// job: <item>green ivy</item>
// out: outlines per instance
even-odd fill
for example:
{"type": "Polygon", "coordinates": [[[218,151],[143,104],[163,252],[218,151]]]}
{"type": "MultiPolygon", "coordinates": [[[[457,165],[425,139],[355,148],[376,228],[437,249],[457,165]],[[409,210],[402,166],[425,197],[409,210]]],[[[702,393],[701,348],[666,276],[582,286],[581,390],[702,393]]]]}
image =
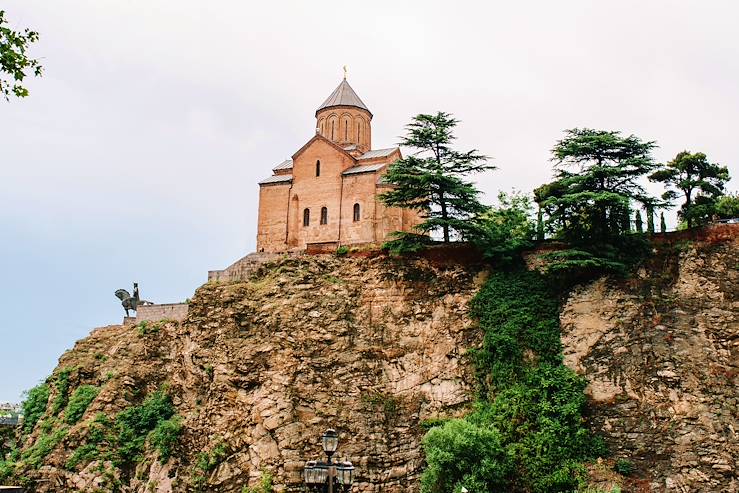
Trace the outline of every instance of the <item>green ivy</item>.
{"type": "Polygon", "coordinates": [[[27,434],[32,431],[36,424],[46,411],[50,394],[49,386],[45,383],[42,383],[29,390],[22,405],[23,411],[23,433],[27,434]]]}
{"type": "Polygon", "coordinates": [[[586,472],[582,463],[605,453],[602,441],[593,437],[583,424],[585,380],[563,365],[559,320],[559,304],[550,279],[536,272],[518,270],[493,274],[471,304],[471,312],[479,321],[484,337],[482,348],[470,352],[475,364],[479,386],[478,401],[474,411],[463,419],[450,420],[429,430],[423,441],[428,465],[422,476],[422,493],[460,492],[463,487],[470,491],[549,492],[573,491],[583,484],[586,472]]]}
{"type": "Polygon", "coordinates": [[[180,417],[176,415],[171,418],[166,420],[160,421],[154,429],[149,435],[149,443],[159,451],[159,459],[162,464],[166,463],[169,459],[172,453],[173,449],[179,438],[182,428],[182,421],[180,417]]]}
{"type": "Polygon", "coordinates": [[[54,377],[54,383],[57,393],[52,405],[51,414],[53,415],[57,415],[66,407],[68,400],[68,395],[70,383],[69,378],[73,370],[72,368],[62,368],[54,377]]]}
{"type": "Polygon", "coordinates": [[[64,413],[65,422],[71,425],[76,424],[83,416],[91,402],[96,398],[100,391],[100,388],[92,385],[81,385],[73,393],[70,398],[64,413]]]}

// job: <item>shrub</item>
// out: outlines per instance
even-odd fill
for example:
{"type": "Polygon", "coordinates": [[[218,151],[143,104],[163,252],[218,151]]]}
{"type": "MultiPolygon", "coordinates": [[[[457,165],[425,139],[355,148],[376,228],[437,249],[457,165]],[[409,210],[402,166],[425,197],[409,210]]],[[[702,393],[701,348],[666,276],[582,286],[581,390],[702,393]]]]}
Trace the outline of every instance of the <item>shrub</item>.
{"type": "Polygon", "coordinates": [[[734,194],[727,194],[718,199],[715,206],[715,211],[718,216],[723,219],[739,218],[739,192],[734,194]]]}
{"type": "Polygon", "coordinates": [[[48,385],[42,382],[27,392],[26,397],[22,405],[23,411],[23,432],[27,434],[31,432],[40,418],[43,416],[47,408],[50,392],[48,385]]]}
{"type": "Polygon", "coordinates": [[[491,427],[478,425],[466,420],[451,420],[442,426],[429,430],[423,441],[428,467],[423,473],[421,486],[423,492],[446,492],[457,491],[461,485],[472,491],[492,491],[505,490],[508,484],[506,478],[513,473],[513,464],[508,456],[500,433],[491,427]]]}
{"type": "Polygon", "coordinates": [[[262,471],[260,479],[259,484],[254,487],[243,486],[242,493],[273,493],[273,479],[272,475],[268,472],[262,471]]]}
{"type": "Polygon", "coordinates": [[[68,401],[68,395],[70,383],[69,378],[73,370],[72,368],[64,368],[57,373],[54,378],[55,387],[57,391],[57,394],[52,405],[51,414],[55,416],[59,414],[65,407],[68,401]]]}
{"type": "Polygon", "coordinates": [[[478,319],[484,334],[482,348],[470,352],[476,367],[479,389],[475,411],[462,420],[453,420],[428,432],[424,441],[428,467],[422,475],[422,493],[458,492],[463,486],[470,491],[513,491],[546,492],[573,491],[583,484],[587,473],[581,463],[605,453],[603,442],[593,437],[583,425],[585,380],[563,365],[559,332],[559,306],[556,295],[549,289],[550,280],[537,272],[521,271],[494,273],[471,303],[471,313],[478,319]]]}
{"type": "Polygon", "coordinates": [[[180,416],[175,415],[171,418],[166,420],[160,421],[154,429],[148,436],[150,444],[158,450],[159,454],[159,459],[162,464],[166,463],[169,459],[173,449],[178,440],[182,430],[182,421],[180,416]]]}
{"type": "Polygon", "coordinates": [[[624,459],[620,459],[616,461],[614,466],[614,470],[618,473],[624,476],[629,476],[633,474],[635,469],[633,463],[628,460],[624,459]]]}
{"type": "Polygon", "coordinates": [[[91,402],[96,398],[100,391],[98,387],[90,385],[82,385],[74,391],[70,398],[64,413],[65,420],[68,424],[73,425],[77,423],[83,416],[91,402]]]}
{"type": "Polygon", "coordinates": [[[197,468],[204,473],[210,472],[218,466],[225,458],[227,454],[227,450],[226,446],[223,442],[219,442],[211,451],[202,452],[198,455],[198,459],[196,465],[197,468]]]}
{"type": "Polygon", "coordinates": [[[349,252],[349,248],[346,246],[342,246],[344,245],[337,247],[336,253],[335,251],[336,256],[346,256],[349,252]]]}
{"type": "Polygon", "coordinates": [[[127,465],[140,461],[148,434],[152,431],[163,421],[168,420],[174,416],[175,411],[170,398],[164,391],[157,391],[147,397],[141,405],[128,408],[120,412],[115,418],[114,427],[116,434],[113,440],[116,448],[114,456],[114,465],[118,466],[127,465]]]}
{"type": "Polygon", "coordinates": [[[66,436],[68,430],[65,428],[60,428],[49,434],[42,434],[34,444],[29,448],[22,452],[21,459],[32,468],[37,469],[43,464],[43,461],[49,454],[66,436]]]}
{"type": "Polygon", "coordinates": [[[470,240],[481,252],[485,258],[500,264],[507,264],[521,261],[520,255],[522,251],[533,246],[533,241],[536,234],[536,226],[532,218],[532,210],[530,198],[526,195],[516,192],[509,194],[500,191],[498,197],[499,205],[480,215],[475,221],[475,225],[470,235],[470,240]]]}

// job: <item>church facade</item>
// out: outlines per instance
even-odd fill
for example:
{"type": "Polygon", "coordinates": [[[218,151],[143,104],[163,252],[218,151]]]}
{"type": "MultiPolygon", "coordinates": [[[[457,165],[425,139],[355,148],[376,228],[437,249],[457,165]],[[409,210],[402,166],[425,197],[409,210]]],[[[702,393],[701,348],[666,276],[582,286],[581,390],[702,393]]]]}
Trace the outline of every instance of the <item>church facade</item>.
{"type": "Polygon", "coordinates": [[[372,114],[345,79],[316,111],[316,134],[289,159],[272,168],[273,174],[260,182],[257,242],[257,252],[281,252],[303,250],[333,251],[340,246],[380,243],[386,241],[391,233],[397,231],[410,231],[422,221],[417,212],[412,210],[386,207],[378,197],[390,186],[382,181],[388,166],[402,156],[398,147],[372,150],[371,127],[372,114]]]}

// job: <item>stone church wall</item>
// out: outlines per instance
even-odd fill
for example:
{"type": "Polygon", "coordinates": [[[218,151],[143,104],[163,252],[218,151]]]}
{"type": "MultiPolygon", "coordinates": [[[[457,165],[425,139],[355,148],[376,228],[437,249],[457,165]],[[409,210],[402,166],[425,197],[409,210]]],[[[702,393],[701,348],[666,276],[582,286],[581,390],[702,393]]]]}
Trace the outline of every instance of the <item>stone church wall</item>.
{"type": "Polygon", "coordinates": [[[284,184],[260,186],[258,221],[257,251],[273,252],[286,250],[286,225],[288,210],[287,211],[290,193],[290,183],[284,184]]]}

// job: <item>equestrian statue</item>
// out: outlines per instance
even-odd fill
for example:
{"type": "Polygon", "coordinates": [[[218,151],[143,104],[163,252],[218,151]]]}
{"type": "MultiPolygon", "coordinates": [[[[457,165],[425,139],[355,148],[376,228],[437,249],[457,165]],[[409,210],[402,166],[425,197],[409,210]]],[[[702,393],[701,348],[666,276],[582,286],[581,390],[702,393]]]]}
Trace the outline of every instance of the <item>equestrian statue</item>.
{"type": "Polygon", "coordinates": [[[137,311],[137,307],[141,304],[147,305],[152,303],[147,301],[140,299],[138,285],[138,283],[133,282],[133,297],[126,289],[119,289],[115,291],[115,296],[120,299],[122,303],[121,303],[126,313],[126,317],[130,316],[129,315],[129,310],[137,311]]]}

